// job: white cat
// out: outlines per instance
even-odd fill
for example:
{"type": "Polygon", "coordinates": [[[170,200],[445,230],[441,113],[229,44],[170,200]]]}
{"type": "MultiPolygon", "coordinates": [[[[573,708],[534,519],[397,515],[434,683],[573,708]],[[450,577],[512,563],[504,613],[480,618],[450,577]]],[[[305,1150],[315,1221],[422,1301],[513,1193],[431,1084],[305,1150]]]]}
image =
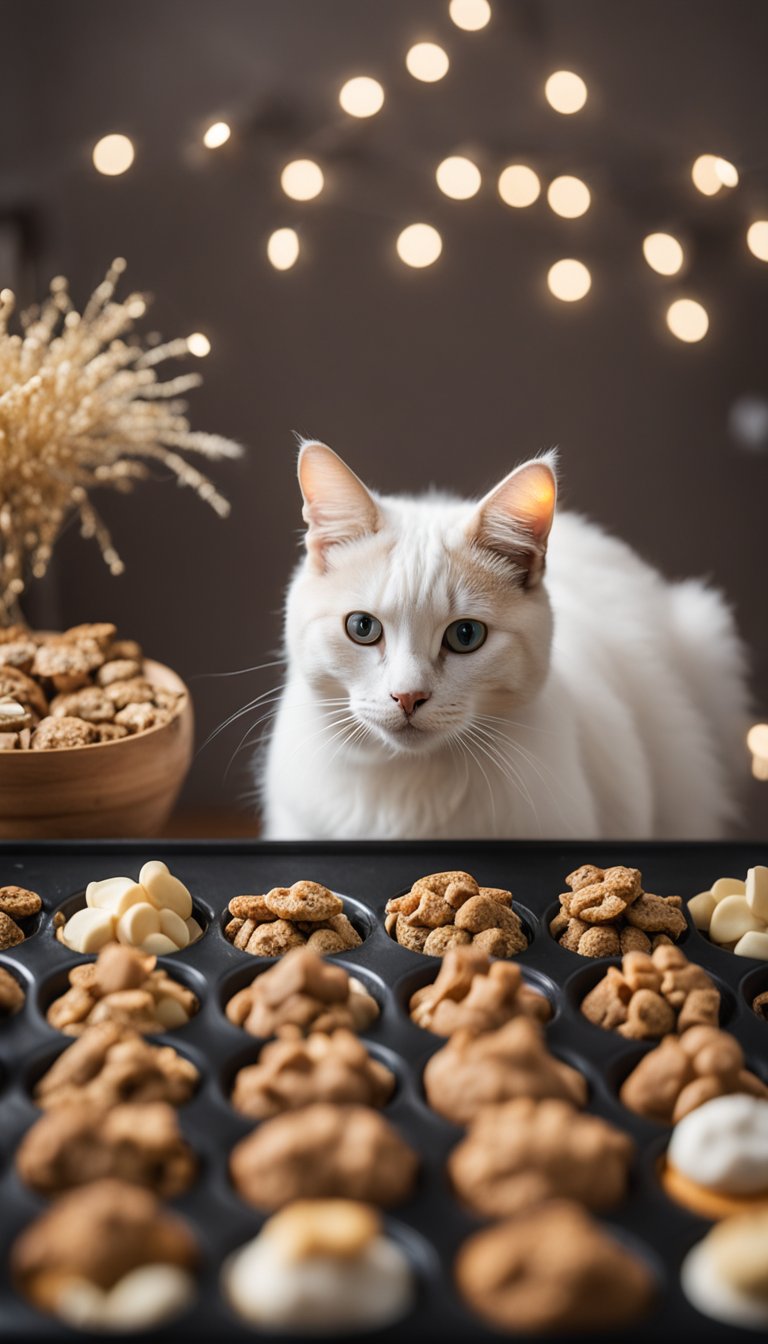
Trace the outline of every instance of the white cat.
{"type": "Polygon", "coordinates": [[[287,675],[260,778],[266,838],[717,838],[735,821],[738,776],[745,773],[743,738],[748,712],[744,653],[724,600],[697,581],[669,584],[625,545],[576,514],[555,514],[556,484],[552,454],[519,466],[477,504],[445,496],[379,497],[326,446],[312,440],[300,449],[299,472],[307,528],[305,553],[288,590],[285,623],[287,675]]]}

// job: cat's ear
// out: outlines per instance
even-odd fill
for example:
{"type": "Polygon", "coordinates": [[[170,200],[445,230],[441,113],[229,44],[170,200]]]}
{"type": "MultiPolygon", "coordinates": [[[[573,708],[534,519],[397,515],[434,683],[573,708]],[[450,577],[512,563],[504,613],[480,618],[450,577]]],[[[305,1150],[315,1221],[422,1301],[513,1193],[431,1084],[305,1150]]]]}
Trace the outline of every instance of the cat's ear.
{"type": "Polygon", "coordinates": [[[320,441],[304,441],[298,459],[299,482],[304,501],[303,518],[307,524],[306,545],[311,564],[318,570],[326,569],[326,549],[338,543],[352,540],[377,530],[379,523],[379,514],[375,501],[363,483],[335,452],[320,441]]]}
{"type": "Polygon", "coordinates": [[[481,500],[469,525],[468,535],[474,543],[504,556],[523,570],[524,586],[533,587],[543,576],[547,543],[555,511],[557,488],[555,472],[555,453],[549,453],[541,458],[525,463],[509,474],[481,500]]]}

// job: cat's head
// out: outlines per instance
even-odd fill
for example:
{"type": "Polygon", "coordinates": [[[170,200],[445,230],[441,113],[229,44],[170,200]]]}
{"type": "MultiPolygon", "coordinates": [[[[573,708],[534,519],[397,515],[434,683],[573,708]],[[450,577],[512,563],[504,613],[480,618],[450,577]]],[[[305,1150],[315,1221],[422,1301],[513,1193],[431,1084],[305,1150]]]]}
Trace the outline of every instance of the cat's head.
{"type": "Polygon", "coordinates": [[[556,487],[552,455],[519,466],[477,504],[441,496],[383,497],[373,494],[334,452],[322,443],[304,442],[298,466],[306,524],[306,558],[292,585],[287,606],[286,638],[291,661],[319,699],[326,699],[350,726],[359,726],[358,743],[388,747],[392,752],[426,752],[457,738],[481,714],[493,714],[525,703],[535,695],[547,674],[552,633],[551,612],[543,578],[547,541],[555,509],[556,487]]]}

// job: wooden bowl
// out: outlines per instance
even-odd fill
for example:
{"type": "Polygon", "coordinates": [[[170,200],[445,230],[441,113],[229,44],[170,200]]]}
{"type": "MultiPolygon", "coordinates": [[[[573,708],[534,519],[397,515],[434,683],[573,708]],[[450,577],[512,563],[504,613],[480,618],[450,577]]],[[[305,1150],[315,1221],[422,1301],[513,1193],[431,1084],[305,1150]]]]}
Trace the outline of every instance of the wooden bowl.
{"type": "Polygon", "coordinates": [[[191,762],[193,739],[193,715],[190,695],[184,683],[169,667],[144,659],[144,674],[150,682],[182,694],[177,711],[168,723],[116,740],[73,748],[36,751],[30,750],[0,751],[0,839],[17,839],[151,836],[160,831],[169,816],[191,762]]]}

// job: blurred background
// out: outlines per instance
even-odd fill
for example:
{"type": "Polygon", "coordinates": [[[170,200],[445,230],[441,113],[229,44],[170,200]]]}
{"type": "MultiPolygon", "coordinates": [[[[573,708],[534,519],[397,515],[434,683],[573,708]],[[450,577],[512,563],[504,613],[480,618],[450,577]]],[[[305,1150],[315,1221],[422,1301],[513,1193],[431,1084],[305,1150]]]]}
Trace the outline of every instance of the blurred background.
{"type": "MultiPolygon", "coordinates": [[[[657,0],[619,6],[607,0],[135,0],[131,5],[29,0],[4,6],[0,207],[0,284],[14,288],[22,306],[42,297],[52,276],[66,274],[79,307],[116,255],[129,261],[124,285],[155,296],[141,328],[188,337],[206,384],[189,398],[193,425],[239,439],[247,453],[210,472],[233,506],[226,522],[167,477],[97,501],[127,569],[115,579],[73,527],[62,537],[47,579],[31,584],[23,604],[29,623],[47,628],[106,618],[189,681],[196,704],[199,745],[231,712],[280,682],[280,666],[218,677],[270,661],[279,650],[282,594],[301,542],[294,432],[327,440],[372,485],[386,491],[420,490],[430,484],[478,495],[521,460],[554,443],[561,447],[564,501],[625,539],[668,576],[704,575],[727,592],[752,655],[756,719],[768,712],[765,515],[768,498],[768,150],[766,145],[768,8],[763,0],[657,0]]],[[[174,824],[177,833],[255,833],[259,822],[248,799],[253,715],[239,719],[198,752],[174,824]]],[[[767,786],[749,784],[744,830],[765,836],[767,786]]]]}

